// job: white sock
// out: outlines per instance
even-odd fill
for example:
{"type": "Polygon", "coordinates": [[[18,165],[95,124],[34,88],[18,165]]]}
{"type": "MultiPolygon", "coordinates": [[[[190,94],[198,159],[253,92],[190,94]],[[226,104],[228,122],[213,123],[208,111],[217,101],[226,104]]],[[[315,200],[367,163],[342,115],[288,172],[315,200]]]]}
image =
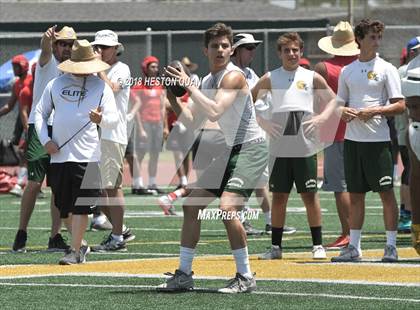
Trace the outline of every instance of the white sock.
{"type": "Polygon", "coordinates": [[[269,212],[264,212],[265,220],[266,225],[271,225],[271,211],[267,211],[269,212]]]}
{"type": "Polygon", "coordinates": [[[350,244],[356,248],[361,254],[361,230],[358,230],[350,229],[350,244]]]}
{"type": "Polygon", "coordinates": [[[185,176],[181,176],[181,185],[187,186],[186,185],[188,184],[187,177],[185,176]]]}
{"type": "Polygon", "coordinates": [[[20,185],[22,185],[24,181],[25,177],[27,177],[27,173],[28,171],[26,167],[20,167],[18,174],[17,183],[20,185]]]}
{"type": "Polygon", "coordinates": [[[133,188],[140,189],[138,188],[144,187],[143,178],[141,177],[135,177],[133,180],[133,188]]]}
{"type": "Polygon", "coordinates": [[[182,197],[182,193],[181,189],[179,189],[173,192],[173,194],[177,197],[175,198],[179,198],[182,197]]]}
{"type": "Polygon", "coordinates": [[[149,179],[149,186],[155,185],[156,183],[156,177],[154,176],[150,176],[149,179]]]}
{"type": "Polygon", "coordinates": [[[121,235],[117,235],[112,233],[111,235],[113,239],[117,241],[118,242],[123,242],[123,236],[121,235]]]}
{"type": "Polygon", "coordinates": [[[393,176],[394,179],[397,179],[398,177],[398,165],[394,165],[393,176]]]}
{"type": "Polygon", "coordinates": [[[123,224],[122,228],[122,232],[123,232],[127,230],[127,228],[125,224],[123,224]]]}
{"type": "Polygon", "coordinates": [[[386,239],[387,239],[386,243],[387,245],[391,245],[395,247],[396,247],[397,231],[386,231],[386,239]]]}
{"type": "Polygon", "coordinates": [[[250,267],[249,260],[248,252],[248,248],[246,246],[245,248],[234,250],[232,250],[233,255],[235,260],[237,271],[238,273],[247,278],[250,279],[253,277],[250,267]]]}
{"type": "Polygon", "coordinates": [[[188,275],[191,274],[192,270],[192,263],[194,258],[195,250],[190,248],[180,246],[180,262],[179,269],[188,275]]]}

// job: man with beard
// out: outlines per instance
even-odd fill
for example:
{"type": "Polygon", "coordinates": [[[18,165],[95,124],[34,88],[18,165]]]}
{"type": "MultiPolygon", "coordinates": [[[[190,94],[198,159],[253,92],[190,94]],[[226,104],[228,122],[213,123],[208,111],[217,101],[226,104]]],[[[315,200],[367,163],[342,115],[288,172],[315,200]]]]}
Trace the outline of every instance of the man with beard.
{"type": "MultiPolygon", "coordinates": [[[[50,158],[39,141],[34,125],[34,112],[44,90],[48,82],[62,74],[57,67],[58,64],[70,58],[72,45],[76,38],[76,34],[73,28],[65,26],[57,33],[55,25],[47,30],[43,35],[41,42],[41,54],[35,70],[36,77],[33,90],[33,103],[28,122],[28,132],[26,158],[28,161],[28,183],[23,194],[21,202],[19,228],[12,248],[14,252],[26,252],[27,228],[29,221],[35,205],[36,199],[49,168],[50,158]]],[[[60,214],[54,203],[54,197],[52,194],[51,201],[51,216],[52,220],[51,235],[48,244],[48,251],[62,251],[69,248],[60,234],[61,224],[60,214]]],[[[51,127],[53,117],[51,116],[48,123],[51,127]]]]}

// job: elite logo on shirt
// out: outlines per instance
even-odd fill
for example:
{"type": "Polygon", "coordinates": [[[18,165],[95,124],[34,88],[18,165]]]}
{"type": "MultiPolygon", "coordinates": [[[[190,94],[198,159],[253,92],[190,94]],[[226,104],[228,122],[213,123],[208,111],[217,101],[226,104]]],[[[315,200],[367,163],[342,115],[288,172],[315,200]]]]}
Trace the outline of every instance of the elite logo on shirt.
{"type": "Polygon", "coordinates": [[[301,80],[300,80],[296,82],[296,85],[299,90],[303,90],[307,91],[308,89],[308,88],[305,82],[301,80]]]}
{"type": "Polygon", "coordinates": [[[378,74],[373,71],[369,71],[367,74],[368,81],[369,80],[373,80],[377,81],[379,80],[378,75],[378,74]]]}
{"type": "Polygon", "coordinates": [[[77,102],[80,100],[82,100],[87,96],[88,90],[83,88],[78,85],[70,85],[62,88],[60,92],[60,96],[67,101],[72,102],[77,102]]]}

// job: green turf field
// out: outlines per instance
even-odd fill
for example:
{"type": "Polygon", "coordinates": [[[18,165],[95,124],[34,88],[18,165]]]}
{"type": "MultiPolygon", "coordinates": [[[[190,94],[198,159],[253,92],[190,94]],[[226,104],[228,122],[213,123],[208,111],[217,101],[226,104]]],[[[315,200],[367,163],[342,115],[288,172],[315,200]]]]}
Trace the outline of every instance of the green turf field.
{"type": "MultiPolygon", "coordinates": [[[[420,309],[420,259],[410,247],[410,235],[398,235],[400,262],[396,264],[384,264],[380,262],[385,239],[383,228],[381,203],[378,196],[372,194],[368,196],[362,245],[364,257],[364,263],[348,264],[333,264],[328,261],[313,261],[310,254],[311,239],[304,209],[299,197],[293,194],[288,207],[287,225],[298,227],[298,233],[284,237],[284,260],[258,262],[256,255],[266,250],[270,243],[270,236],[266,235],[248,238],[252,269],[257,273],[258,290],[251,294],[228,296],[214,293],[235,271],[224,227],[220,221],[203,221],[201,238],[197,251],[197,258],[193,266],[196,276],[196,291],[182,294],[167,294],[155,292],[155,286],[161,283],[164,277],[163,272],[172,271],[177,267],[177,260],[182,212],[177,212],[179,216],[165,217],[156,203],[156,197],[140,198],[136,196],[127,195],[126,223],[136,235],[136,239],[128,243],[128,252],[107,254],[91,253],[88,257],[88,263],[80,266],[57,266],[62,253],[45,253],[49,235],[49,199],[39,199],[28,229],[28,254],[14,254],[10,252],[18,223],[20,200],[9,195],[0,196],[0,309],[63,309],[71,307],[77,309],[295,309],[420,309]]],[[[320,192],[323,219],[324,244],[334,240],[339,231],[339,223],[332,194],[320,192]]],[[[91,245],[99,244],[107,233],[88,231],[85,237],[91,245]]],[[[264,221],[262,214],[259,219],[252,222],[255,227],[263,229],[264,221]]],[[[330,251],[329,256],[337,255],[338,251],[330,251]]],[[[181,211],[178,203],[177,211],[181,211]]]]}

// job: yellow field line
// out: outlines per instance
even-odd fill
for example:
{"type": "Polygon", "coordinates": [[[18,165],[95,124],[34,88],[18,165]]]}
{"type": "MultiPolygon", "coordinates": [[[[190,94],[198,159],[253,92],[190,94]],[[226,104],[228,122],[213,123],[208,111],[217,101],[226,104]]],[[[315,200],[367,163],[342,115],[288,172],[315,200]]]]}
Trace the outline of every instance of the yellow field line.
{"type": "MultiPolygon", "coordinates": [[[[299,256],[294,253],[286,254],[283,260],[262,261],[258,260],[256,256],[251,256],[251,266],[253,271],[257,273],[257,278],[286,279],[305,279],[339,281],[365,281],[389,283],[420,283],[420,268],[412,268],[404,266],[372,263],[354,264],[332,264],[326,261],[316,263],[310,257],[311,253],[303,253],[299,256]]],[[[178,266],[178,258],[161,258],[157,260],[146,259],[92,262],[81,265],[70,266],[48,265],[17,265],[0,267],[0,278],[5,277],[64,274],[75,273],[108,273],[113,274],[118,273],[130,275],[147,274],[161,274],[168,271],[174,271],[178,266]]],[[[226,277],[232,276],[235,272],[235,266],[233,258],[229,256],[199,256],[194,260],[193,269],[196,275],[203,276],[226,277]]],[[[380,259],[382,255],[382,250],[364,251],[364,259],[380,259]]],[[[413,249],[399,249],[400,256],[407,258],[419,258],[413,249]]],[[[337,255],[339,252],[329,252],[329,256],[337,255]]]]}

